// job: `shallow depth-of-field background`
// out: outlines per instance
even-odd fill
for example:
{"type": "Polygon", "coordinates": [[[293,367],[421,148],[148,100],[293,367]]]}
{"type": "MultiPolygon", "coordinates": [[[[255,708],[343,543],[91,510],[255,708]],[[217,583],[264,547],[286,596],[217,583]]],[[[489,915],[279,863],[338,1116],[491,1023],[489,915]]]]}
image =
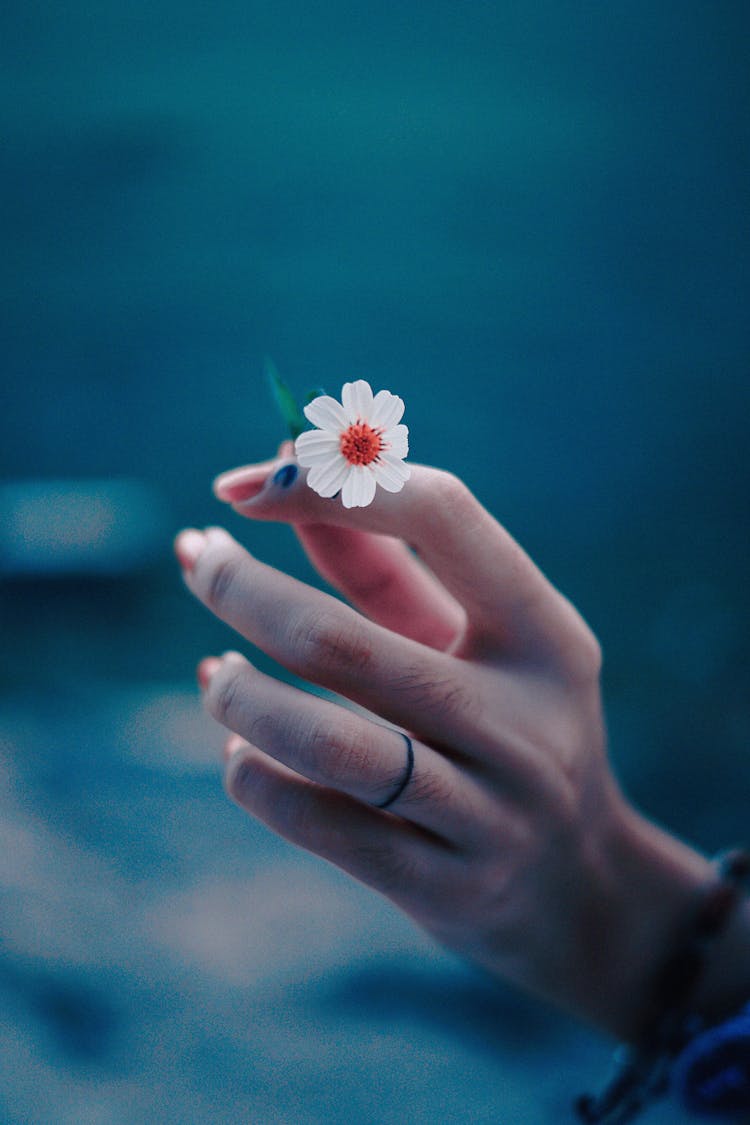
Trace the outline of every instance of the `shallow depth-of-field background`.
{"type": "Polygon", "coordinates": [[[381,900],[246,820],[223,796],[217,759],[222,733],[201,715],[192,673],[198,658],[239,643],[183,591],[170,545],[179,526],[222,521],[265,560],[314,581],[288,529],[245,524],[212,500],[209,480],[222,469],[271,455],[283,433],[261,376],[266,353],[298,392],[362,377],[405,398],[413,457],[459,473],[588,617],[602,641],[612,751],[619,777],[641,807],[708,851],[746,834],[749,802],[748,575],[748,22],[746,3],[362,3],[240,2],[60,3],[29,0],[0,15],[2,363],[0,430],[0,1119],[21,1125],[419,1123],[558,1125],[573,1094],[605,1074],[608,1043],[543,1007],[481,977],[435,948],[381,900]]]}

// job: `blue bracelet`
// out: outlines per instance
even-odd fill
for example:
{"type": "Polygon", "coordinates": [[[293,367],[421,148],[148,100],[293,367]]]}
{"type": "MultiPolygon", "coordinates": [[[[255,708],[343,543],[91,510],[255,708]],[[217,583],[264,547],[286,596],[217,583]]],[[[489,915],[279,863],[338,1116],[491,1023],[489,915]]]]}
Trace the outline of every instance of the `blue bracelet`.
{"type": "Polygon", "coordinates": [[[574,1104],[580,1122],[590,1125],[626,1125],[649,1103],[666,1092],[673,1080],[687,1108],[712,1115],[744,1114],[750,1107],[750,1004],[713,1027],[691,1010],[691,997],[707,965],[709,950],[723,932],[735,909],[739,906],[750,877],[750,853],[736,848],[716,858],[718,880],[705,892],[686,935],[662,967],[655,980],[650,1007],[642,1033],[635,1046],[622,1048],[616,1053],[617,1072],[600,1096],[584,1095],[574,1104]]]}
{"type": "Polygon", "coordinates": [[[750,1113],[750,1002],[738,1014],[722,1023],[706,1030],[693,1039],[678,1058],[672,1073],[673,1087],[687,1109],[694,1114],[721,1117],[750,1113]]]}

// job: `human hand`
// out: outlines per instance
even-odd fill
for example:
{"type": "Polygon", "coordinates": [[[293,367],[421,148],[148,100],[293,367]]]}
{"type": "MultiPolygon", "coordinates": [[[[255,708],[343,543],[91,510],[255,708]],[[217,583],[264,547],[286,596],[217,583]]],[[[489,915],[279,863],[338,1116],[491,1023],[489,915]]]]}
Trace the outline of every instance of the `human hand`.
{"type": "Polygon", "coordinates": [[[630,1036],[638,1025],[650,974],[688,900],[711,870],[705,859],[637,816],[621,795],[607,763],[599,688],[600,646],[580,616],[455,476],[412,464],[412,477],[400,494],[379,493],[369,507],[348,510],[308,489],[286,446],[281,459],[226,474],[216,483],[216,494],[248,518],[290,522],[316,567],[356,608],[268,567],[250,555],[222,528],[183,532],[175,544],[189,588],[209,609],[290,671],[368,710],[367,716],[265,676],[237,653],[204,660],[198,670],[208,710],[230,730],[226,787],[237,803],[290,841],[320,855],[387,896],[446,946],[620,1035],[630,1036]],[[414,771],[398,798],[383,811],[405,777],[406,745],[401,730],[413,741],[414,771]]]}

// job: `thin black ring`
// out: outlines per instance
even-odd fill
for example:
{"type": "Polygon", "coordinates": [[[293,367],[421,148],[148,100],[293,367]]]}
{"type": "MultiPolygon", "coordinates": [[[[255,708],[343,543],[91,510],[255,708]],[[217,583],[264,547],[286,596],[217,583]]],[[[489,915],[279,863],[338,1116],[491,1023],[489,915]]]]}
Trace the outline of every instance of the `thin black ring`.
{"type": "Polygon", "coordinates": [[[400,734],[406,742],[407,752],[407,760],[403,776],[398,785],[394,793],[384,802],[375,806],[380,809],[386,809],[392,805],[403,793],[411,779],[414,767],[414,754],[412,742],[408,736],[402,732],[393,732],[400,734]]]}

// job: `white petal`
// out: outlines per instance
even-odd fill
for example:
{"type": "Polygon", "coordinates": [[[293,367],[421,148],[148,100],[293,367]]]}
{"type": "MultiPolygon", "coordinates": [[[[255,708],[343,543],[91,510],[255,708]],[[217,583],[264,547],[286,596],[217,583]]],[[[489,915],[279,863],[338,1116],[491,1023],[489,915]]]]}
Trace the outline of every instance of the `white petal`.
{"type": "Polygon", "coordinates": [[[344,508],[363,507],[369,505],[374,497],[376,486],[375,476],[367,466],[352,466],[348,477],[343,486],[341,497],[344,508]]]}
{"type": "Polygon", "coordinates": [[[372,426],[387,429],[396,425],[400,420],[404,412],[405,407],[402,399],[386,390],[381,390],[374,397],[372,412],[369,422],[372,426]]]}
{"type": "Polygon", "coordinates": [[[295,441],[295,453],[300,464],[304,467],[310,467],[320,462],[330,460],[339,450],[339,440],[338,436],[327,431],[316,430],[303,432],[295,441]]]}
{"type": "Polygon", "coordinates": [[[402,476],[404,480],[409,479],[411,474],[410,467],[405,464],[403,460],[389,451],[385,451],[379,456],[378,463],[386,464],[394,470],[394,471],[402,476]]]}
{"type": "Polygon", "coordinates": [[[394,493],[399,492],[411,475],[409,466],[405,465],[403,461],[385,452],[374,465],[374,472],[377,483],[387,491],[394,493]]]}
{"type": "Polygon", "coordinates": [[[351,468],[343,456],[338,454],[327,463],[317,465],[308,473],[307,482],[310,487],[320,495],[324,497],[332,497],[343,488],[351,468]]]}
{"type": "Polygon", "coordinates": [[[348,426],[348,418],[341,404],[331,396],[325,395],[314,399],[303,408],[303,412],[310,422],[321,429],[339,433],[348,426]]]}
{"type": "Polygon", "coordinates": [[[373,501],[376,490],[376,477],[371,467],[366,467],[360,479],[359,486],[360,493],[359,498],[360,506],[367,506],[373,501]]]}
{"type": "Polygon", "coordinates": [[[373,406],[373,397],[370,385],[365,380],[358,380],[351,383],[345,383],[342,389],[342,403],[349,423],[356,423],[358,419],[369,422],[373,406]]]}
{"type": "Polygon", "coordinates": [[[408,427],[403,424],[399,424],[390,429],[386,430],[382,437],[383,442],[388,452],[397,457],[403,458],[408,455],[408,427]]]}

